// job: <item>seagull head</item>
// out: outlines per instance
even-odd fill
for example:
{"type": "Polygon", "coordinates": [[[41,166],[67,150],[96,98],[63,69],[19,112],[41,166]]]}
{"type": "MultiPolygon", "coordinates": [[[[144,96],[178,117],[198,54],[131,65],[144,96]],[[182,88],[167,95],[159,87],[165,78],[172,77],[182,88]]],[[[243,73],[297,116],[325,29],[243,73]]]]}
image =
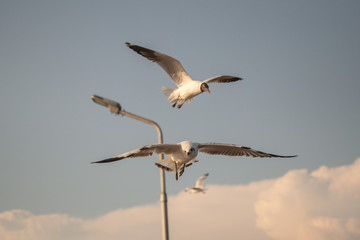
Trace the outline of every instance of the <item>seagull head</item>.
{"type": "Polygon", "coordinates": [[[198,143],[196,143],[189,141],[184,141],[178,144],[182,145],[181,146],[182,151],[184,156],[188,159],[192,159],[196,157],[198,153],[198,143]]]}
{"type": "Polygon", "coordinates": [[[189,156],[194,153],[195,153],[195,150],[192,146],[190,149],[186,150],[184,150],[185,154],[188,156],[189,156]]]}
{"type": "Polygon", "coordinates": [[[207,91],[206,92],[210,93],[209,87],[207,83],[202,83],[200,87],[201,92],[207,91]]]}

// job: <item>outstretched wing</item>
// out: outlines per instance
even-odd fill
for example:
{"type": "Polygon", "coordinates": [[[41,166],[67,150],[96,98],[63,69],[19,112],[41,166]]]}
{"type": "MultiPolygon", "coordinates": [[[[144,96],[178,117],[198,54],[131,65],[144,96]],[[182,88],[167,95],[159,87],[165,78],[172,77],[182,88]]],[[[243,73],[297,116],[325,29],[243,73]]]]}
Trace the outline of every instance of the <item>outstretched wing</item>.
{"type": "Polygon", "coordinates": [[[226,75],[219,75],[214,77],[205,80],[202,82],[210,84],[211,83],[226,83],[238,81],[243,79],[238,77],[226,75]]]}
{"type": "Polygon", "coordinates": [[[126,42],[126,45],[133,50],[144,57],[156,63],[166,71],[166,72],[169,76],[175,83],[178,87],[180,87],[188,82],[193,81],[190,77],[186,72],[181,63],[176,59],[165,54],[149,49],[136,45],[126,42]]]}
{"type": "Polygon", "coordinates": [[[207,173],[205,174],[199,178],[198,179],[195,186],[197,188],[202,188],[205,180],[209,174],[210,173],[207,173]]]}
{"type": "Polygon", "coordinates": [[[147,145],[137,149],[118,155],[117,155],[113,157],[91,163],[105,163],[117,161],[127,158],[131,158],[142,157],[151,156],[154,152],[160,154],[164,153],[168,155],[171,154],[181,148],[180,147],[180,146],[176,144],[156,144],[152,145],[147,145]]]}
{"type": "Polygon", "coordinates": [[[232,144],[212,143],[205,143],[203,144],[199,144],[198,149],[199,152],[215,155],[239,156],[244,156],[261,157],[267,157],[290,158],[298,156],[296,155],[286,156],[278,155],[267,153],[260,151],[255,150],[248,147],[241,146],[232,144]]]}

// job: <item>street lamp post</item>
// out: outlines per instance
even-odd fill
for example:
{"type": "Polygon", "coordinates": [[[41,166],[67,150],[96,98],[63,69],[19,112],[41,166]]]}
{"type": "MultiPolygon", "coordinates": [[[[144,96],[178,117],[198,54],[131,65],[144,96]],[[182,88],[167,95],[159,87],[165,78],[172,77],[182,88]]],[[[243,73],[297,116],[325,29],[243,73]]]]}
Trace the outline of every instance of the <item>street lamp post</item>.
{"type": "MultiPolygon", "coordinates": [[[[153,121],[131,113],[124,111],[119,103],[112,100],[95,95],[90,98],[96,103],[105,107],[109,108],[110,112],[118,115],[120,114],[154,126],[158,134],[158,143],[161,144],[163,143],[163,136],[162,131],[160,127],[157,123],[153,121]]],[[[168,225],[167,201],[166,187],[165,182],[165,174],[163,169],[160,169],[161,194],[160,197],[162,213],[162,224],[163,236],[163,240],[169,240],[168,225]]],[[[159,154],[160,161],[163,158],[163,154],[159,154]]]]}

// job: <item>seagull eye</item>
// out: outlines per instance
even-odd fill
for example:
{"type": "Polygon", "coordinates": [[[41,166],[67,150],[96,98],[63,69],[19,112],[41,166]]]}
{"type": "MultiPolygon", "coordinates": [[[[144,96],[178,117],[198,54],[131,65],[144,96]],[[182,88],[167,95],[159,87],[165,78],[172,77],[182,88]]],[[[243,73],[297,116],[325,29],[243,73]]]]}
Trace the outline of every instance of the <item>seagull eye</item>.
{"type": "Polygon", "coordinates": [[[190,151],[194,151],[196,149],[192,148],[191,147],[190,151]]]}

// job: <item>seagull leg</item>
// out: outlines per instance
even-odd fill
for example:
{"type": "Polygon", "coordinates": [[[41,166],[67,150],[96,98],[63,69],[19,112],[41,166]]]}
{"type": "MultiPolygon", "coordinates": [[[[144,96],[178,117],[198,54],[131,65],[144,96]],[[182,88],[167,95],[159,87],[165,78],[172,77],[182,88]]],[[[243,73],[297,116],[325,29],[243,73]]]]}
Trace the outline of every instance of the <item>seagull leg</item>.
{"type": "Polygon", "coordinates": [[[175,99],[173,106],[172,104],[173,109],[177,104],[180,98],[180,95],[179,95],[176,100],[175,99]]]}
{"type": "Polygon", "coordinates": [[[175,168],[176,176],[176,180],[178,180],[178,174],[177,163],[175,161],[175,168]]]}
{"type": "Polygon", "coordinates": [[[185,162],[182,169],[180,172],[180,178],[184,172],[186,165],[185,167],[185,162]]]}
{"type": "Polygon", "coordinates": [[[182,103],[177,106],[178,109],[180,109],[185,102],[182,103]]]}

